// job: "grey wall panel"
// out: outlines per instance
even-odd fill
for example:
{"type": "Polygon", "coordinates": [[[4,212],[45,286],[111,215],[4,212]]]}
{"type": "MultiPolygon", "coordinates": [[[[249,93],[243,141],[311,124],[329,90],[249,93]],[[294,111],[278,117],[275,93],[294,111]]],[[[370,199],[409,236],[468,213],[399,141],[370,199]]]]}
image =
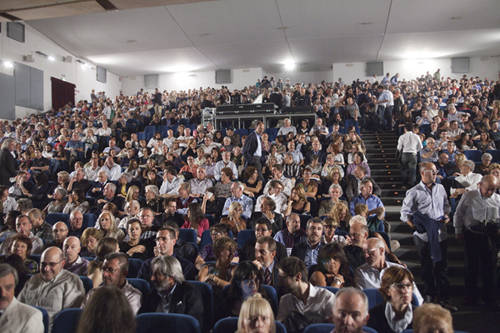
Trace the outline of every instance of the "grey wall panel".
{"type": "Polygon", "coordinates": [[[14,71],[15,85],[15,101],[16,105],[24,107],[30,107],[30,67],[16,62],[14,71]]]}
{"type": "Polygon", "coordinates": [[[6,74],[0,73],[0,119],[7,119],[11,120],[15,119],[15,81],[14,77],[6,74]]]}
{"type": "Polygon", "coordinates": [[[35,68],[31,67],[30,70],[30,102],[31,108],[37,109],[39,110],[43,110],[43,92],[44,94],[43,87],[43,71],[39,70],[35,68]]]}

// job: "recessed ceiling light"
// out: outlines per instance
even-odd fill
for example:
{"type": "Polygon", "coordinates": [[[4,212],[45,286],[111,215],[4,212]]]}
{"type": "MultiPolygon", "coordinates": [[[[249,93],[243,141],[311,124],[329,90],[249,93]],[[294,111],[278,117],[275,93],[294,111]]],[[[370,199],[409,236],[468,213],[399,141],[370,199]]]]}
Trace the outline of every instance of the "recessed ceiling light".
{"type": "Polygon", "coordinates": [[[453,16],[449,18],[451,19],[449,20],[459,20],[463,18],[460,16],[453,16]]]}
{"type": "Polygon", "coordinates": [[[49,55],[47,59],[52,62],[53,62],[57,59],[53,56],[49,55]]]}

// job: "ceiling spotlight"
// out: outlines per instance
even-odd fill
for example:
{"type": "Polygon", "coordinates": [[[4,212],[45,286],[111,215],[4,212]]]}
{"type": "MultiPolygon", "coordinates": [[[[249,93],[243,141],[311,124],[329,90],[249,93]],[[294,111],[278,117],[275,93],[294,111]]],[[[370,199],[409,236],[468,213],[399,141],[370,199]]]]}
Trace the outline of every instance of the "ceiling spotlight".
{"type": "Polygon", "coordinates": [[[47,59],[52,62],[54,62],[56,59],[54,56],[50,55],[49,55],[47,59]]]}
{"type": "Polygon", "coordinates": [[[291,61],[288,61],[284,63],[284,69],[287,71],[292,71],[296,69],[296,65],[295,62],[291,61]]]}
{"type": "Polygon", "coordinates": [[[88,67],[89,66],[85,63],[83,63],[82,62],[81,67],[82,70],[86,70],[88,67]]]}
{"type": "Polygon", "coordinates": [[[9,68],[13,68],[14,66],[14,64],[10,61],[6,61],[8,60],[4,61],[3,62],[4,67],[9,68]]]}

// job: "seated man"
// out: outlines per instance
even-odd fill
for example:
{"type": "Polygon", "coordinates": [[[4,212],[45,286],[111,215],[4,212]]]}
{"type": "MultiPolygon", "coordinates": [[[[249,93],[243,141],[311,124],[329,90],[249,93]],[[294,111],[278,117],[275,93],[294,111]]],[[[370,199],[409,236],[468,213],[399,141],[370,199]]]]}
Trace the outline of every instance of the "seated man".
{"type": "Polygon", "coordinates": [[[268,197],[272,199],[276,205],[274,210],[276,213],[283,214],[287,211],[287,204],[288,204],[286,195],[282,193],[283,187],[280,181],[274,180],[269,181],[269,190],[267,195],[263,194],[257,198],[254,211],[257,212],[262,212],[262,206],[264,198],[268,197]]]}
{"type": "MultiPolygon", "coordinates": [[[[127,299],[134,313],[137,314],[142,305],[142,292],[132,286],[126,279],[129,267],[128,256],[123,253],[117,252],[115,253],[111,253],[107,255],[104,261],[102,271],[103,284],[100,286],[116,286],[121,290],[127,299]]],[[[84,307],[95,290],[95,288],[90,290],[82,307],[84,307]]]]}
{"type": "Polygon", "coordinates": [[[146,295],[140,313],[157,312],[174,313],[190,315],[199,321],[201,327],[204,328],[209,324],[204,322],[204,312],[209,310],[204,308],[201,294],[191,285],[185,281],[180,262],[175,257],[168,255],[160,255],[152,260],[151,264],[152,272],[151,281],[154,288],[149,295],[146,295]]]}
{"type": "Polygon", "coordinates": [[[268,192],[270,191],[271,183],[274,179],[278,181],[282,184],[283,188],[282,192],[288,197],[291,195],[291,191],[294,185],[294,182],[290,179],[284,176],[283,171],[283,165],[279,164],[276,164],[272,166],[272,172],[273,178],[267,182],[264,188],[263,194],[267,195],[271,194],[268,192]]]}
{"type": "Polygon", "coordinates": [[[283,295],[280,300],[277,320],[281,321],[286,327],[288,331],[295,331],[296,327],[293,324],[298,321],[309,323],[326,322],[332,313],[335,300],[335,295],[326,289],[314,286],[308,282],[308,274],[306,265],[303,261],[295,257],[288,257],[279,262],[279,283],[289,292],[283,295]]]}
{"type": "MultiPolygon", "coordinates": [[[[157,256],[175,256],[181,264],[183,275],[186,279],[190,280],[194,280],[196,276],[197,272],[194,264],[180,256],[174,254],[174,249],[176,242],[176,232],[174,228],[169,226],[167,227],[163,227],[157,232],[156,237],[156,242],[155,253],[157,253],[157,256]]],[[[151,265],[154,258],[150,258],[143,263],[138,274],[138,278],[141,278],[147,281],[151,281],[152,276],[151,265]]]]}
{"type": "Polygon", "coordinates": [[[66,239],[69,233],[68,227],[65,222],[59,221],[54,224],[52,228],[53,236],[53,240],[51,243],[47,244],[47,247],[55,246],[60,248],[61,249],[62,249],[64,240],[66,239]]]}
{"type": "Polygon", "coordinates": [[[336,295],[335,302],[331,316],[332,321],[335,325],[335,329],[331,333],[341,332],[358,333],[364,332],[363,328],[367,323],[369,318],[368,305],[368,299],[364,292],[356,288],[350,287],[339,289],[336,295]]]}
{"type": "Polygon", "coordinates": [[[364,249],[366,246],[366,241],[369,235],[369,230],[366,224],[355,220],[350,222],[349,235],[350,241],[350,245],[346,245],[344,248],[349,264],[353,270],[366,262],[365,258],[364,249]]]}
{"type": "Polygon", "coordinates": [[[45,222],[44,217],[41,211],[36,208],[32,208],[34,209],[29,210],[27,214],[31,221],[33,227],[32,232],[43,241],[44,244],[47,244],[53,241],[52,227],[49,223],[45,222]]]}
{"type": "Polygon", "coordinates": [[[231,186],[231,190],[232,196],[226,199],[223,209],[222,214],[223,216],[227,216],[229,213],[229,208],[232,202],[238,202],[242,205],[243,211],[242,216],[247,220],[251,218],[253,207],[253,203],[252,199],[247,196],[243,194],[244,186],[242,182],[236,181],[231,186]]]}
{"type": "Polygon", "coordinates": [[[191,187],[191,191],[190,195],[194,197],[203,197],[203,195],[207,192],[208,188],[211,188],[213,184],[211,180],[206,177],[206,171],[204,167],[200,166],[199,168],[198,166],[196,173],[196,177],[193,178],[189,180],[190,185],[191,187]]]}
{"type": "Polygon", "coordinates": [[[232,172],[234,179],[238,179],[238,172],[237,168],[235,164],[231,159],[231,152],[229,151],[226,151],[222,152],[222,160],[218,161],[215,165],[214,173],[214,177],[216,181],[219,181],[221,178],[222,169],[227,168],[229,168],[232,172]]]}
{"type": "Polygon", "coordinates": [[[80,209],[76,208],[70,213],[69,224],[69,235],[78,237],[79,238],[82,234],[85,228],[83,227],[83,223],[84,217],[80,209]]]}
{"type": "Polygon", "coordinates": [[[283,245],[276,242],[272,237],[268,236],[263,236],[258,238],[255,244],[255,259],[253,262],[258,268],[262,273],[263,278],[262,282],[267,285],[270,285],[276,288],[278,287],[278,263],[280,260],[276,257],[277,252],[277,245],[283,245]]]}
{"type": "Polygon", "coordinates": [[[64,269],[68,270],[68,271],[77,275],[87,275],[87,267],[89,263],[87,259],[83,258],[79,255],[81,250],[81,244],[79,238],[73,236],[69,236],[64,240],[63,245],[63,250],[65,261],[64,269]]]}
{"type": "Polygon", "coordinates": [[[356,196],[350,201],[350,209],[351,215],[355,215],[354,209],[357,204],[362,203],[367,205],[369,210],[368,215],[380,215],[382,210],[384,210],[384,206],[380,198],[373,194],[373,187],[374,189],[373,181],[369,178],[364,178],[361,182],[360,193],[356,196]]]}
{"type": "MultiPolygon", "coordinates": [[[[369,238],[366,242],[366,263],[358,267],[355,272],[356,285],[361,289],[374,288],[380,288],[382,277],[386,268],[394,266],[403,267],[401,265],[387,261],[385,255],[385,246],[384,241],[377,238],[369,238]]],[[[423,299],[415,283],[414,286],[414,292],[420,305],[423,303],[423,299]]]]}
{"type": "Polygon", "coordinates": [[[321,241],[323,232],[323,224],[320,218],[312,218],[307,222],[306,231],[307,239],[301,243],[295,244],[292,250],[291,255],[297,257],[305,262],[307,268],[317,264],[317,261],[319,250],[323,245],[321,241]]]}
{"type": "Polygon", "coordinates": [[[18,301],[14,295],[16,286],[18,282],[18,275],[16,269],[5,263],[0,265],[0,289],[1,293],[0,304],[0,327],[2,331],[6,333],[11,332],[36,333],[40,333],[44,332],[44,327],[41,312],[34,308],[18,301]]]}
{"type": "Polygon", "coordinates": [[[287,254],[290,255],[293,248],[295,244],[301,243],[307,239],[306,234],[302,228],[301,230],[300,218],[298,214],[294,213],[287,217],[286,222],[286,228],[280,231],[275,234],[274,239],[278,242],[284,245],[287,250],[287,254]]]}
{"type": "MultiPolygon", "coordinates": [[[[272,237],[272,225],[267,219],[261,218],[256,221],[254,227],[255,235],[255,239],[248,240],[241,250],[242,251],[238,251],[239,255],[239,261],[251,260],[255,260],[255,252],[256,240],[262,237],[272,237]]],[[[282,243],[278,243],[276,247],[276,255],[278,263],[283,258],[287,257],[286,249],[282,243]]]]}
{"type": "MultiPolygon", "coordinates": [[[[43,242],[40,238],[34,235],[32,231],[32,223],[30,219],[27,215],[19,215],[16,219],[16,224],[15,222],[16,230],[17,234],[21,234],[27,237],[29,237],[32,243],[32,249],[31,254],[40,254],[43,250],[44,247],[43,242]]],[[[11,245],[13,240],[13,236],[9,238],[2,243],[0,248],[3,255],[7,252],[11,245]]]]}
{"type": "Polygon", "coordinates": [[[40,262],[41,272],[33,276],[26,283],[19,296],[19,301],[34,306],[38,306],[44,308],[48,313],[51,327],[55,315],[60,311],[66,308],[80,307],[85,294],[85,290],[82,282],[77,275],[63,269],[65,262],[62,250],[56,247],[49,247],[42,253],[40,262]]]}

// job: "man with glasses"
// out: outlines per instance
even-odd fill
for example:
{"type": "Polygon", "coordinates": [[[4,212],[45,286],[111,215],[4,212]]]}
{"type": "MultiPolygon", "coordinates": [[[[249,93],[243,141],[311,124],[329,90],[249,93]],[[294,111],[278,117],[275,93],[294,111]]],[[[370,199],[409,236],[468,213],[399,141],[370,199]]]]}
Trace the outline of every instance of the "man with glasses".
{"type": "MultiPolygon", "coordinates": [[[[380,288],[382,277],[386,269],[394,266],[404,268],[404,267],[398,264],[387,261],[385,255],[385,245],[383,240],[374,237],[367,239],[365,253],[366,263],[357,268],[355,272],[355,278],[356,284],[360,289],[375,288],[380,288]]],[[[420,305],[423,301],[423,299],[415,284],[414,285],[414,292],[420,305]]]]}
{"type": "MultiPolygon", "coordinates": [[[[107,255],[104,261],[102,270],[103,282],[102,286],[116,286],[121,290],[127,299],[134,313],[136,315],[141,307],[143,294],[126,280],[129,268],[128,257],[126,254],[119,252],[115,252],[107,255]]],[[[88,301],[93,293],[97,289],[92,289],[87,295],[83,307],[88,301]]]]}
{"type": "Polygon", "coordinates": [[[407,192],[401,208],[401,220],[414,229],[413,238],[419,254],[424,284],[424,293],[426,301],[435,301],[452,311],[458,310],[447,301],[449,296],[449,283],[447,275],[447,233],[446,226],[450,219],[448,215],[451,209],[445,189],[442,184],[436,184],[437,171],[436,166],[429,162],[422,162],[420,166],[421,181],[407,192]]]}
{"type": "Polygon", "coordinates": [[[465,276],[465,302],[469,305],[475,305],[480,295],[490,309],[499,307],[496,301],[496,273],[498,230],[498,225],[500,221],[500,195],[495,193],[500,185],[500,179],[492,175],[486,175],[481,180],[477,190],[469,191],[465,193],[459,203],[454,216],[454,224],[456,237],[460,240],[465,240],[465,276]],[[477,280],[480,274],[482,278],[482,292],[478,291],[477,280]]]}
{"type": "Polygon", "coordinates": [[[18,297],[19,301],[34,306],[38,306],[44,308],[48,313],[51,327],[54,316],[60,311],[66,308],[80,307],[80,306],[85,295],[85,291],[82,282],[78,276],[64,269],[65,260],[62,250],[56,247],[49,247],[42,253],[40,264],[41,268],[39,273],[33,276],[25,285],[18,297]]]}

